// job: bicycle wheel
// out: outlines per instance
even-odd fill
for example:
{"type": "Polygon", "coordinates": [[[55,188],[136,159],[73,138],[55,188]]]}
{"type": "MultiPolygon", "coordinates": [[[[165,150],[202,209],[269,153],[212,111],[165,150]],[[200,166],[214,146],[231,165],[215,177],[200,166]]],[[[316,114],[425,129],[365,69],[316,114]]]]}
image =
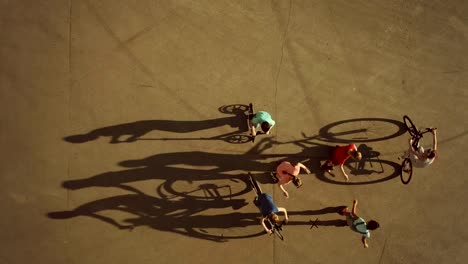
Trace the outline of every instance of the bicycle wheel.
{"type": "Polygon", "coordinates": [[[281,233],[281,232],[276,225],[273,227],[273,231],[277,237],[278,237],[282,240],[284,240],[284,238],[282,234],[281,233]]]}
{"type": "Polygon", "coordinates": [[[406,115],[403,118],[404,123],[407,129],[407,130],[412,137],[415,137],[419,135],[417,127],[414,124],[410,118],[406,115]]]}
{"type": "Polygon", "coordinates": [[[256,192],[257,196],[261,194],[262,192],[261,188],[256,181],[249,172],[249,179],[252,189],[256,192]]]}
{"type": "Polygon", "coordinates": [[[409,158],[405,158],[401,165],[400,174],[401,180],[403,184],[407,184],[410,182],[412,175],[412,163],[410,159],[409,158]]]}

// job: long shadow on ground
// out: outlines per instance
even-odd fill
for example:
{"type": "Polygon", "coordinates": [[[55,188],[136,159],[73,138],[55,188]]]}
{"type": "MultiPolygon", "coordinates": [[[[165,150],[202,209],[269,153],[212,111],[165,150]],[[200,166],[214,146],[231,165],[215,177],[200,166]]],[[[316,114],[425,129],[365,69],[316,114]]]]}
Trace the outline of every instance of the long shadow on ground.
{"type": "MultiPolygon", "coordinates": [[[[206,210],[213,209],[231,208],[236,211],[248,204],[244,199],[197,199],[189,197],[178,200],[168,200],[147,195],[129,186],[135,193],[106,198],[86,203],[70,211],[63,211],[51,212],[46,215],[52,219],[61,220],[81,216],[85,216],[102,221],[122,230],[130,230],[142,226],[147,226],[160,231],[171,232],[195,238],[219,242],[226,242],[230,239],[239,239],[248,238],[265,234],[259,224],[260,213],[241,213],[235,211],[231,213],[203,215],[206,210]],[[106,210],[120,211],[126,215],[130,214],[133,216],[119,220],[103,214],[106,210]],[[245,230],[247,226],[258,226],[259,231],[245,230]],[[232,230],[222,234],[212,229],[232,230]],[[237,232],[232,232],[233,228],[237,232]]],[[[330,207],[319,210],[291,211],[288,213],[290,217],[322,214],[329,213],[336,213],[341,207],[330,207]]],[[[331,221],[319,221],[315,224],[330,226],[330,225],[341,226],[343,220],[333,220],[331,221]]],[[[309,221],[290,221],[287,225],[310,225],[309,221]]]]}
{"type": "Polygon", "coordinates": [[[222,113],[232,115],[227,117],[205,120],[186,121],[168,120],[144,120],[98,128],[83,134],[72,135],[64,137],[64,140],[71,143],[83,143],[97,139],[101,137],[109,137],[112,144],[121,143],[130,143],[139,140],[223,140],[232,143],[246,143],[250,139],[237,134],[248,131],[247,122],[247,116],[245,112],[248,106],[244,105],[229,105],[220,107],[218,110],[222,113]],[[165,137],[153,138],[141,138],[145,135],[153,131],[163,131],[183,134],[225,126],[226,124],[234,128],[238,128],[238,130],[225,134],[217,136],[205,138],[198,137],[192,138],[169,138],[165,137]]]}

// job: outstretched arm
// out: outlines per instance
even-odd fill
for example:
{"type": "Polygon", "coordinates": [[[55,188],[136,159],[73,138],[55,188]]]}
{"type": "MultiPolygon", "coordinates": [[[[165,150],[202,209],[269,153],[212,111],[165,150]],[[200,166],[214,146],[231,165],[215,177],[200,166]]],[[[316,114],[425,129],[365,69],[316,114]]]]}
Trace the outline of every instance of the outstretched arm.
{"type": "Polygon", "coordinates": [[[255,126],[251,121],[250,123],[250,127],[252,136],[256,136],[256,130],[255,126]]]}
{"type": "Polygon", "coordinates": [[[270,134],[270,132],[274,125],[270,126],[269,130],[264,134],[270,134]]]}
{"type": "Polygon", "coordinates": [[[304,165],[301,163],[297,163],[298,166],[303,169],[308,173],[306,174],[310,174],[311,173],[309,169],[304,165]]]}
{"type": "Polygon", "coordinates": [[[353,199],[353,204],[351,213],[355,216],[356,214],[356,209],[358,202],[356,198],[354,201],[353,199]]]}
{"type": "Polygon", "coordinates": [[[260,220],[260,222],[266,232],[270,234],[272,233],[272,231],[266,227],[265,222],[266,217],[262,217],[260,220]]]}
{"type": "Polygon", "coordinates": [[[286,209],[282,207],[278,207],[278,211],[281,212],[283,212],[284,213],[286,222],[288,222],[289,219],[288,216],[286,209]]]}
{"type": "Polygon", "coordinates": [[[340,168],[347,182],[348,180],[349,182],[349,178],[344,169],[344,164],[343,162],[340,166],[340,168]]]}
{"type": "Polygon", "coordinates": [[[279,186],[286,198],[289,198],[288,192],[285,190],[282,184],[278,184],[279,186]]]}
{"type": "Polygon", "coordinates": [[[412,145],[413,143],[413,139],[411,138],[410,137],[408,141],[410,153],[414,154],[415,155],[419,154],[414,150],[414,149],[412,145]]]}
{"type": "Polygon", "coordinates": [[[362,236],[361,240],[364,246],[364,248],[368,248],[368,246],[367,241],[365,236],[362,236]]]}

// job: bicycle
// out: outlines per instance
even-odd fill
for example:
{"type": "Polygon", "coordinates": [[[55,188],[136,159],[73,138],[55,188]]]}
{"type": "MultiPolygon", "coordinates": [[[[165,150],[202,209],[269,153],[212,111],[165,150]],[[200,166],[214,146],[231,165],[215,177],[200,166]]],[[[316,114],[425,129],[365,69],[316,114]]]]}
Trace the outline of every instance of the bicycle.
{"type": "MultiPolygon", "coordinates": [[[[412,121],[407,115],[403,115],[403,120],[407,130],[410,135],[412,139],[412,149],[418,149],[419,145],[419,141],[423,138],[423,134],[431,132],[437,128],[427,128],[422,131],[417,128],[412,121]]],[[[400,177],[403,184],[408,184],[411,180],[413,169],[412,162],[410,158],[409,153],[406,153],[400,169],[400,177]]]]}
{"type": "MultiPolygon", "coordinates": [[[[282,240],[284,240],[284,238],[281,232],[283,230],[282,225],[286,222],[284,221],[283,221],[279,224],[272,222],[267,216],[267,221],[268,225],[267,228],[269,228],[276,236],[282,240]]],[[[254,190],[256,194],[256,198],[254,199],[254,203],[257,207],[259,206],[257,201],[259,196],[263,193],[260,186],[259,186],[257,182],[252,176],[250,172],[249,173],[249,182],[253,190],[254,190]]]]}

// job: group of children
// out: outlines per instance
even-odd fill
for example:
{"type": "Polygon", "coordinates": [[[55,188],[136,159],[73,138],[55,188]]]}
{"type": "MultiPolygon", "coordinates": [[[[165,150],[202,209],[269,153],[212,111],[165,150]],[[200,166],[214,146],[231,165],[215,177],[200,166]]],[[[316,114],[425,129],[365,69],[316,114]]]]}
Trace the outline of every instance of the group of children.
{"type": "MultiPolygon", "coordinates": [[[[301,168],[308,174],[312,173],[304,164],[300,163],[293,165],[287,161],[283,161],[277,167],[275,172],[271,174],[273,178],[287,199],[290,195],[283,186],[292,182],[298,188],[303,184],[299,176],[301,168]]],[[[333,148],[331,155],[321,166],[322,170],[331,174],[334,166],[339,166],[346,180],[349,181],[349,177],[344,170],[344,164],[350,157],[358,161],[362,159],[362,154],[357,149],[356,144],[351,144],[344,146],[337,146],[333,148]]],[[[351,211],[347,207],[337,213],[346,217],[347,224],[353,231],[361,234],[361,240],[365,248],[369,247],[366,239],[370,237],[370,230],[376,230],[379,226],[379,222],[371,220],[367,222],[356,214],[356,209],[358,201],[354,199],[351,211]]],[[[270,195],[266,193],[262,193],[257,197],[256,204],[259,208],[262,214],[260,222],[266,232],[271,234],[272,231],[266,226],[265,221],[268,219],[275,223],[279,223],[280,219],[277,213],[283,212],[286,224],[288,220],[287,210],[282,207],[277,207],[270,195]]],[[[437,144],[436,131],[434,128],[431,132],[433,135],[433,145],[432,149],[424,150],[421,145],[413,146],[412,140],[409,141],[409,149],[404,155],[404,157],[409,156],[412,160],[416,167],[428,167],[434,160],[437,153],[437,144]]],[[[269,134],[275,123],[270,114],[264,111],[260,111],[255,114],[249,116],[249,127],[251,134],[252,142],[261,129],[260,133],[269,134]]]]}

